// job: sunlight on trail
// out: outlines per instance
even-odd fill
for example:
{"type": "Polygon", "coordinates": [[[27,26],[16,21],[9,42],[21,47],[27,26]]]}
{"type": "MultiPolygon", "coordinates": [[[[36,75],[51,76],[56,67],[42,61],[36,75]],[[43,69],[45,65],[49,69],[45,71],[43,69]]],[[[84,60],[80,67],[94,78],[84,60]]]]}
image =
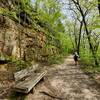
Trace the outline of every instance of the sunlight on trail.
{"type": "MultiPolygon", "coordinates": [[[[50,86],[52,88],[54,88],[57,92],[58,90],[57,94],[54,90],[54,94],[58,95],[58,93],[60,97],[67,98],[62,100],[100,100],[100,94],[99,89],[94,86],[96,85],[95,83],[91,78],[90,80],[89,76],[85,75],[83,71],[81,69],[79,65],[78,66],[74,66],[73,56],[72,55],[70,56],[66,59],[65,60],[63,64],[59,65],[55,65],[53,68],[49,69],[48,73],[46,78],[48,78],[49,84],[48,86],[48,83],[44,85],[45,84],[41,84],[41,87],[39,86],[38,88],[38,85],[36,90],[41,91],[45,91],[45,92],[49,91],[50,86]],[[45,88],[43,89],[42,87],[47,87],[46,91],[45,88]]],[[[34,100],[57,100],[59,99],[51,98],[48,96],[44,96],[40,94],[39,93],[40,92],[37,92],[32,96],[34,100]],[[35,95],[39,95],[37,96],[35,95]],[[40,95],[40,98],[39,96],[40,95]],[[38,98],[35,98],[36,97],[38,98]]],[[[45,82],[47,81],[46,79],[45,82]]],[[[32,100],[31,98],[30,100],[32,100]]]]}

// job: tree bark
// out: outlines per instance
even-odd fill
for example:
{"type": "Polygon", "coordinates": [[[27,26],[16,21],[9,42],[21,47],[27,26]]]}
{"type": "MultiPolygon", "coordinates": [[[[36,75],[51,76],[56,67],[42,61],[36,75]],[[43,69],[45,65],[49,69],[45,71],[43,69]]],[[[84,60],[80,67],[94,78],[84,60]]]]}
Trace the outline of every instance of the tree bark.
{"type": "Polygon", "coordinates": [[[91,51],[95,62],[95,66],[96,64],[98,67],[99,64],[97,59],[96,54],[91,42],[90,34],[87,28],[87,25],[84,17],[83,16],[83,20],[86,32],[89,44],[90,48],[91,51]]]}
{"type": "Polygon", "coordinates": [[[100,0],[98,0],[98,4],[99,16],[100,14],[100,0]]]}
{"type": "Polygon", "coordinates": [[[77,53],[80,54],[80,47],[81,35],[82,31],[83,21],[81,21],[80,25],[79,38],[77,46],[77,53]]]}
{"type": "Polygon", "coordinates": [[[75,38],[74,37],[75,43],[75,48],[77,51],[77,42],[78,38],[77,40],[76,29],[76,18],[75,20],[74,29],[74,33],[73,31],[75,38]]]}

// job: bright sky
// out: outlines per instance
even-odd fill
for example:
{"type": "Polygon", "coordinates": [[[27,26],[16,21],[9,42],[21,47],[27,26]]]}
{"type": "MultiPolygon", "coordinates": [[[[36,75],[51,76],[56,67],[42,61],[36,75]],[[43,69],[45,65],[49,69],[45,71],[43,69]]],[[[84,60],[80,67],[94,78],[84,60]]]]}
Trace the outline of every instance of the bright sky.
{"type": "Polygon", "coordinates": [[[35,0],[32,0],[33,4],[35,0]]]}

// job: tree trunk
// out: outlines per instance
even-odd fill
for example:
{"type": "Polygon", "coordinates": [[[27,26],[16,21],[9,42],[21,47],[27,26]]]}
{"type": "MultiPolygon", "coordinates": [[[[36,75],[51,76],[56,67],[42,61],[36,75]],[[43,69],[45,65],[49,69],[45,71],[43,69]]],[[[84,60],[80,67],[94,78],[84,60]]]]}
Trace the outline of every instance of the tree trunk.
{"type": "Polygon", "coordinates": [[[99,15],[100,13],[100,0],[98,0],[98,5],[99,15]]]}
{"type": "MultiPolygon", "coordinates": [[[[84,22],[85,29],[87,36],[90,48],[90,49],[92,53],[92,55],[94,59],[95,65],[99,66],[99,62],[98,62],[94,48],[91,42],[91,39],[90,34],[87,27],[87,23],[86,22],[84,13],[79,3],[80,2],[77,2],[78,8],[77,8],[80,12],[83,19],[83,24],[84,22]]],[[[75,4],[75,1],[74,2],[75,4]]]]}
{"type": "Polygon", "coordinates": [[[77,51],[77,42],[78,38],[77,40],[76,29],[76,19],[75,21],[74,30],[73,34],[74,32],[75,39],[74,37],[75,43],[75,48],[77,51]]]}
{"type": "Polygon", "coordinates": [[[80,51],[80,47],[81,35],[82,31],[83,21],[81,21],[80,25],[79,38],[77,46],[77,52],[79,55],[80,51]]]}
{"type": "Polygon", "coordinates": [[[90,48],[91,51],[95,62],[95,65],[99,66],[99,65],[96,55],[95,51],[91,42],[90,34],[87,28],[87,23],[86,25],[85,17],[83,15],[83,20],[86,32],[89,44],[90,48]]]}

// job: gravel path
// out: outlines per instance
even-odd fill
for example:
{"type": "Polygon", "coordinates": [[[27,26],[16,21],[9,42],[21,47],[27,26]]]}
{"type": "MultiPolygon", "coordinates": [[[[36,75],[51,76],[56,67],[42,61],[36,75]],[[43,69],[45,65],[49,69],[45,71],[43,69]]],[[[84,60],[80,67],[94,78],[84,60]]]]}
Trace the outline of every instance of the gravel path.
{"type": "Polygon", "coordinates": [[[93,78],[91,78],[82,71],[79,65],[77,66],[74,65],[73,57],[71,56],[70,56],[66,59],[65,59],[64,63],[60,65],[55,65],[48,70],[48,73],[45,80],[44,81],[44,82],[39,83],[36,87],[34,94],[32,94],[30,93],[26,98],[26,100],[100,100],[100,94],[99,90],[100,86],[99,89],[96,84],[92,79],[93,78]]]}

